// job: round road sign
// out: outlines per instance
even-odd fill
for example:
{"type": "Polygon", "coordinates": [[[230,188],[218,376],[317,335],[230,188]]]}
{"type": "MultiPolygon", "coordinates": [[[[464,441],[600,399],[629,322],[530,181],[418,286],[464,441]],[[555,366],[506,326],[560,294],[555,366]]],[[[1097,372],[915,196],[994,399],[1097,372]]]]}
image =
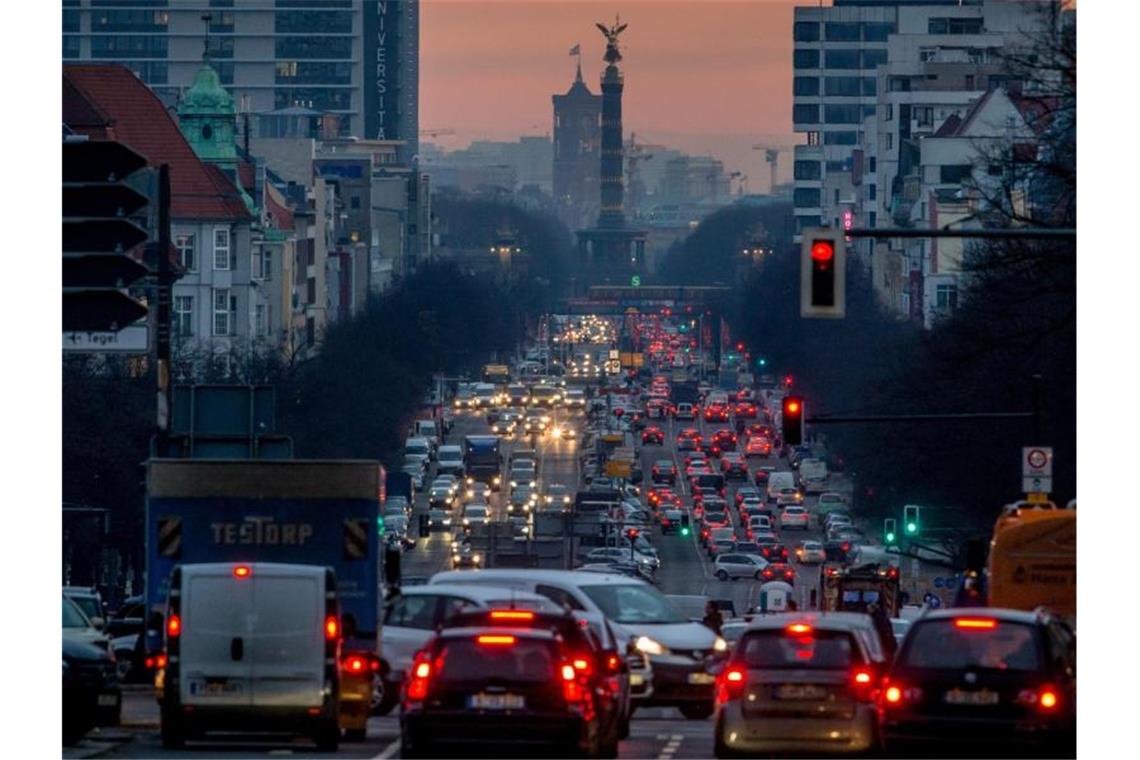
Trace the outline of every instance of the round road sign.
{"type": "Polygon", "coordinates": [[[1048,455],[1043,449],[1033,449],[1028,452],[1027,459],[1029,465],[1035,469],[1042,469],[1048,462],[1048,455]]]}

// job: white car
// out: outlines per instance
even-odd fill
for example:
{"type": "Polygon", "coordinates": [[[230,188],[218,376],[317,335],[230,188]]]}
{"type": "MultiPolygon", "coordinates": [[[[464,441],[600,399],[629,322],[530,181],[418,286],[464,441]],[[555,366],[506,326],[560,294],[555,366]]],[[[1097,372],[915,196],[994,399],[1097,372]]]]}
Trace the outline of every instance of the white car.
{"type": "Polygon", "coordinates": [[[795,553],[797,560],[802,564],[818,564],[824,562],[826,558],[825,551],[821,542],[812,540],[806,540],[801,542],[800,546],[796,548],[795,553]]]}
{"type": "Polygon", "coordinates": [[[781,530],[795,527],[805,530],[809,529],[810,518],[806,509],[800,506],[787,506],[781,513],[779,519],[779,526],[781,530]]]}
{"type": "Polygon", "coordinates": [[[764,531],[762,532],[770,531],[772,527],[770,518],[765,515],[753,515],[749,521],[749,527],[751,531],[758,532],[764,531]]]}
{"type": "Polygon", "coordinates": [[[723,581],[740,578],[751,578],[760,579],[763,569],[769,565],[767,561],[758,555],[730,552],[716,555],[713,567],[714,576],[723,581]]]}
{"type": "Polygon", "coordinates": [[[803,497],[799,490],[793,487],[781,488],[776,495],[776,500],[777,506],[781,508],[794,505],[801,505],[803,501],[803,497]]]}
{"type": "Polygon", "coordinates": [[[489,507],[480,505],[469,504],[465,507],[463,515],[462,523],[464,527],[471,527],[485,525],[489,522],[489,507]]]}

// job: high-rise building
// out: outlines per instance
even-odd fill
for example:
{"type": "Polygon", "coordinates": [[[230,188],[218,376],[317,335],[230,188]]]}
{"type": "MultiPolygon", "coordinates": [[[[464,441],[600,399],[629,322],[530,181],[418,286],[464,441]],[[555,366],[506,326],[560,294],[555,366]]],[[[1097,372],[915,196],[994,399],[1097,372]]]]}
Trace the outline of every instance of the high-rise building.
{"type": "Polygon", "coordinates": [[[370,139],[406,140],[400,160],[408,164],[418,149],[418,86],[419,0],[85,0],[63,0],[63,61],[120,62],[135,72],[169,105],[176,104],[182,92],[191,86],[201,63],[204,43],[222,84],[233,94],[238,110],[263,114],[299,106],[337,117],[336,133],[370,139]]]}
{"type": "Polygon", "coordinates": [[[553,162],[553,194],[560,218],[572,230],[582,229],[594,221],[598,211],[601,134],[601,95],[592,94],[583,80],[579,61],[576,79],[565,94],[552,96],[554,129],[553,162]]]}

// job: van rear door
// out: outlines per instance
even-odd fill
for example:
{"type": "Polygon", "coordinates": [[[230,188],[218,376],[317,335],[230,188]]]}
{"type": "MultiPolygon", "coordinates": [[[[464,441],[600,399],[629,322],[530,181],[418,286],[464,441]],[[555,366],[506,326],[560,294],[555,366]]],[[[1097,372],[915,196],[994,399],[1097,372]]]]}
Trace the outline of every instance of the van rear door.
{"type": "Polygon", "coordinates": [[[250,650],[253,682],[253,705],[266,707],[277,706],[321,706],[324,677],[324,572],[320,568],[279,566],[257,572],[253,578],[253,599],[254,605],[253,632],[250,650]]]}
{"type": "Polygon", "coordinates": [[[182,573],[182,629],[180,651],[182,674],[179,696],[183,705],[219,706],[231,707],[250,706],[252,696],[252,662],[250,650],[253,612],[253,586],[249,577],[237,577],[230,566],[209,565],[200,567],[184,566],[182,573]]]}

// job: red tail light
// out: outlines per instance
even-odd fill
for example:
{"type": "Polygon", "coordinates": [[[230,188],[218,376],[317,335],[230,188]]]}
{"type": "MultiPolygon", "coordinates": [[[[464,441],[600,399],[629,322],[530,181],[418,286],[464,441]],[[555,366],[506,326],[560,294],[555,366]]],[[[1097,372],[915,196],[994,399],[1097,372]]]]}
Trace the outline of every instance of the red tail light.
{"type": "Polygon", "coordinates": [[[960,629],[982,629],[986,630],[993,629],[997,626],[997,620],[990,618],[956,618],[954,622],[955,626],[960,629]]]}
{"type": "Polygon", "coordinates": [[[409,700],[422,700],[426,698],[432,669],[431,664],[425,660],[417,662],[412,672],[412,677],[409,681],[406,694],[409,700]]]}
{"type": "Polygon", "coordinates": [[[534,612],[530,611],[516,610],[495,610],[490,613],[491,620],[531,621],[534,621],[535,616],[534,612]]]}
{"type": "Polygon", "coordinates": [[[342,659],[342,670],[348,673],[359,674],[369,671],[368,659],[359,655],[350,655],[342,659]]]}
{"type": "Polygon", "coordinates": [[[1041,691],[1038,700],[1039,707],[1044,711],[1050,711],[1057,708],[1059,701],[1057,693],[1051,689],[1046,688],[1041,691]]]}
{"type": "Polygon", "coordinates": [[[716,701],[722,704],[730,700],[740,698],[744,692],[746,680],[746,671],[740,666],[734,665],[725,670],[721,675],[716,689],[716,701]]]}
{"type": "Polygon", "coordinates": [[[339,620],[334,616],[330,616],[326,618],[324,629],[325,631],[325,636],[327,640],[335,640],[338,636],[340,631],[339,620]]]}
{"type": "Polygon", "coordinates": [[[896,683],[884,682],[884,687],[881,693],[881,701],[888,708],[896,708],[901,707],[908,703],[916,703],[922,699],[922,689],[915,687],[909,687],[902,683],[896,683]]]}
{"type": "Polygon", "coordinates": [[[586,691],[579,682],[577,672],[572,664],[564,664],[561,669],[561,673],[563,682],[563,692],[566,702],[571,703],[578,703],[584,701],[586,697],[586,691]]]}
{"type": "Polygon", "coordinates": [[[872,680],[872,676],[870,671],[856,671],[853,676],[853,681],[858,684],[870,684],[872,680]]]}
{"type": "Polygon", "coordinates": [[[588,676],[592,671],[592,666],[590,660],[586,657],[577,657],[571,662],[575,670],[588,676]]]}
{"type": "Polygon", "coordinates": [[[233,568],[233,575],[237,578],[245,578],[250,576],[251,570],[249,566],[242,565],[238,565],[233,568]]]}
{"type": "Polygon", "coordinates": [[[803,623],[794,623],[787,626],[786,631],[788,634],[795,635],[810,635],[812,632],[812,628],[809,624],[803,623]]]}
{"type": "Polygon", "coordinates": [[[606,668],[608,672],[613,673],[620,672],[621,666],[621,659],[615,654],[610,654],[606,660],[606,668]]]}
{"type": "Polygon", "coordinates": [[[168,637],[173,638],[178,638],[182,631],[182,622],[180,618],[177,614],[173,614],[168,617],[166,628],[168,637]]]}
{"type": "Polygon", "coordinates": [[[516,641],[516,637],[512,635],[481,635],[477,637],[477,644],[488,646],[513,646],[516,641]]]}
{"type": "Polygon", "coordinates": [[[1054,687],[1047,685],[1036,689],[1026,689],[1019,692],[1017,699],[1017,703],[1028,706],[1035,706],[1040,712],[1051,713],[1057,709],[1060,701],[1058,692],[1054,687]]]}

